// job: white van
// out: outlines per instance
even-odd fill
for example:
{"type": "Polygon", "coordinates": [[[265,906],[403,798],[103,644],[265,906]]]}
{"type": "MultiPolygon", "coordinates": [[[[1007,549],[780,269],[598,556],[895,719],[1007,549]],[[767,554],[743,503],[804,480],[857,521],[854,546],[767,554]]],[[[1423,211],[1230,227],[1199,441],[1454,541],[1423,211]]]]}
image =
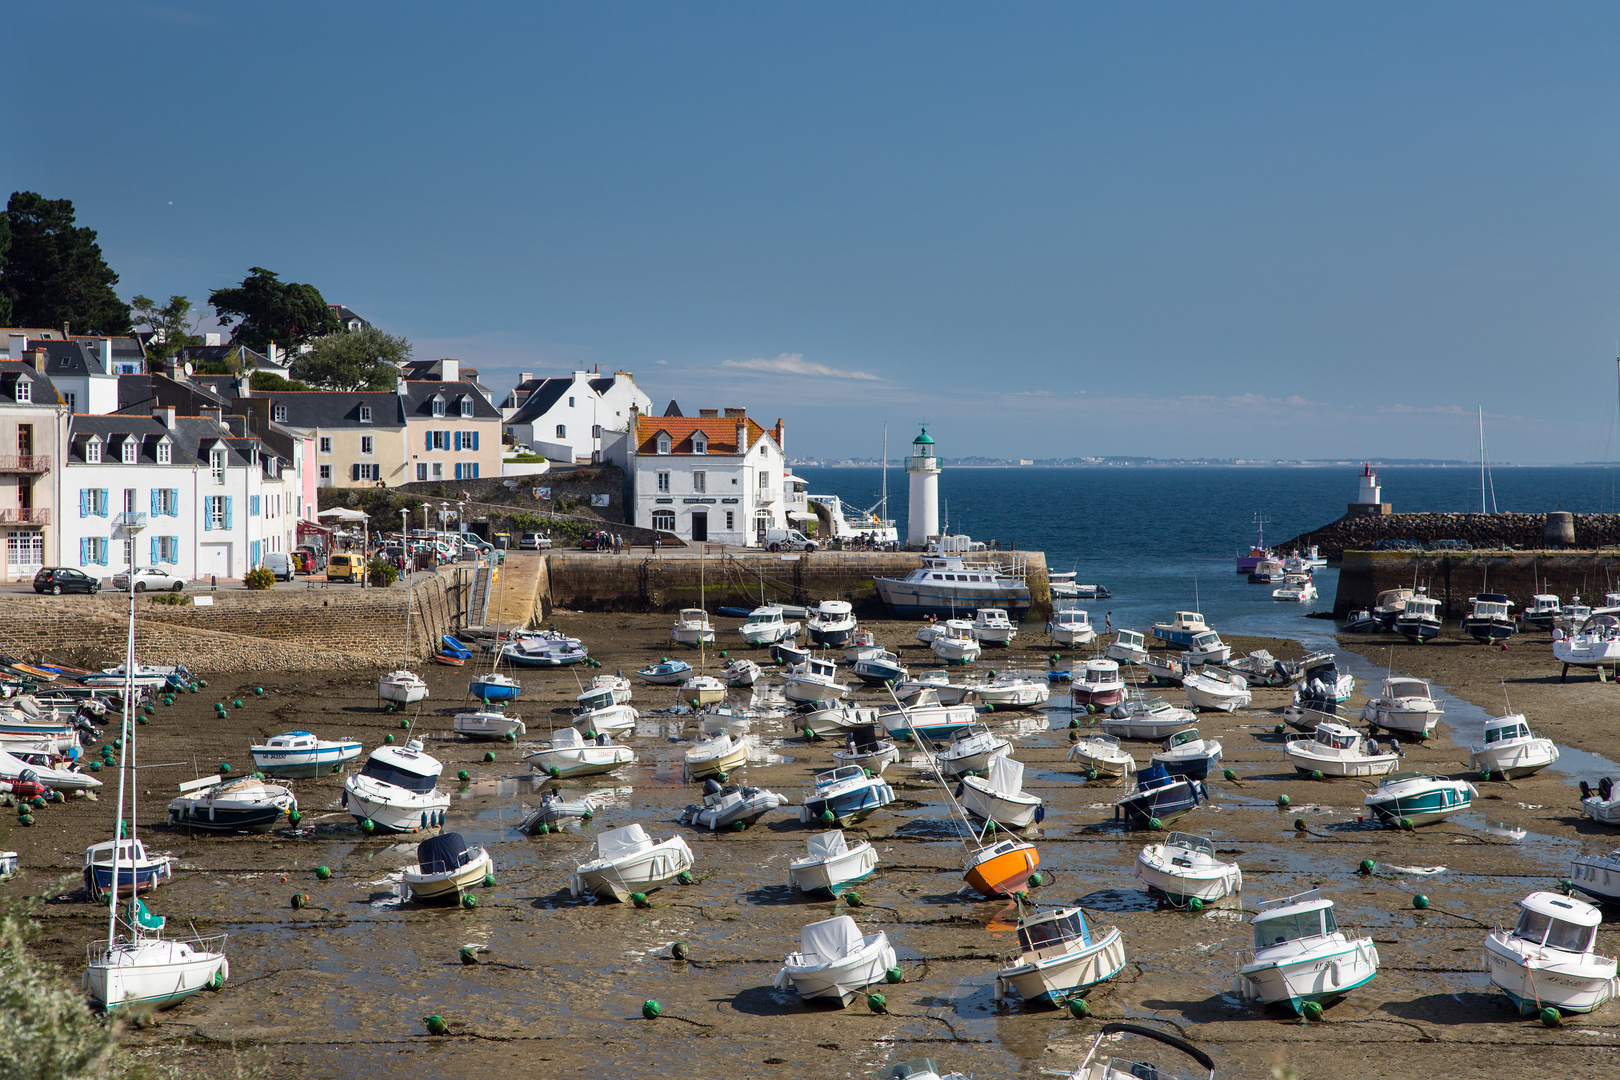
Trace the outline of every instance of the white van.
{"type": "Polygon", "coordinates": [[[818,550],[818,544],[795,529],[770,528],[765,530],[762,542],[768,550],[774,552],[786,550],[795,551],[799,550],[813,552],[818,550]]]}
{"type": "Polygon", "coordinates": [[[261,564],[264,569],[270,570],[278,581],[292,581],[294,574],[294,566],[288,553],[282,552],[271,552],[263,555],[261,564]]]}

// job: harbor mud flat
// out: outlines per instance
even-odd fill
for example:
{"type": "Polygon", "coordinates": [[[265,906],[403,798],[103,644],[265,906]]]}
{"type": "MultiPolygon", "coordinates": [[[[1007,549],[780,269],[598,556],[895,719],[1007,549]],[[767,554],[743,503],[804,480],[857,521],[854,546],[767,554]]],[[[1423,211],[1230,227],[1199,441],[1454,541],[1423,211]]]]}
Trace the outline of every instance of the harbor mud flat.
{"type": "MultiPolygon", "coordinates": [[[[514,827],[547,783],[524,766],[519,745],[461,742],[449,730],[480,657],[461,669],[418,664],[433,690],[411,729],[442,762],[453,801],[446,825],[492,852],[497,883],[475,889],[476,909],[400,902],[399,879],[421,836],[366,837],[340,805],[340,778],[295,781],[302,822],[264,837],[190,836],[163,823],[177,784],[228,764],[249,771],[249,742],[294,728],[362,738],[368,749],[408,733],[376,704],[374,679],[348,674],[214,678],[141,726],[141,808],[141,834],[151,848],[177,856],[179,873],[149,901],[171,924],[230,934],[231,979],[220,994],[203,994],[126,1037],[149,1059],[213,1072],[233,1048],[253,1050],[277,1077],[864,1077],[886,1064],[921,1055],[980,1078],[1058,1076],[1074,1068],[1104,1020],[1164,1021],[1215,1056],[1221,1077],[1264,1077],[1283,1064],[1310,1078],[1577,1075],[1606,1068],[1620,1034],[1620,1005],[1548,1029],[1520,1018],[1481,973],[1485,927],[1514,920],[1513,902],[1533,889],[1555,887],[1577,851],[1607,849],[1609,837],[1577,819],[1572,776],[1554,769],[1521,781],[1477,784],[1483,797],[1468,814],[1406,834],[1364,819],[1367,784],[1302,778],[1284,761],[1277,723],[1288,692],[1257,689],[1252,709],[1198,715],[1201,732],[1220,739],[1237,780],[1210,779],[1211,800],[1174,826],[1206,835],[1244,870],[1245,892],[1195,913],[1157,904],[1134,875],[1134,858],[1154,834],[1125,832],[1111,822],[1120,787],[1083,779],[1065,753],[1094,718],[1068,707],[1059,685],[1045,710],[985,714],[1026,765],[1025,787],[1046,799],[1048,817],[1033,832],[1048,881],[1031,894],[1035,904],[1083,904],[1094,927],[1120,926],[1129,959],[1123,974],[1089,994],[1091,1018],[993,1001],[996,967],[1015,946],[1010,905],[963,892],[960,829],[938,784],[920,774],[910,747],[886,773],[899,798],[847,833],[872,840],[882,861],[858,889],[862,906],[808,899],[789,888],[786,867],[815,832],[785,806],[745,832],[711,833],[674,824],[700,791],[680,774],[695,728],[669,688],[636,686],[638,761],[613,775],[551,784],[601,803],[582,828],[530,837],[514,827]],[[1311,1024],[1240,1002],[1230,988],[1256,903],[1316,887],[1335,899],[1341,924],[1374,937],[1383,961],[1379,976],[1311,1024]],[[838,912],[890,937],[906,981],[881,987],[888,1012],[808,1006],[771,984],[804,925],[838,912]],[[653,891],[649,908],[575,900],[566,883],[598,831],[634,822],[656,837],[684,834],[696,855],[695,882],[653,891]],[[443,1017],[448,1034],[427,1034],[426,1016],[443,1017]],[[656,1020],[641,1015],[649,998],[662,1005],[656,1020]]],[[[5,890],[27,896],[79,871],[85,845],[108,838],[111,800],[70,799],[4,836],[25,869],[5,890]]],[[[753,754],[738,778],[801,801],[836,744],[800,740],[786,719],[753,720],[753,754]]],[[[562,614],[554,622],[587,642],[604,670],[626,672],[668,655],[669,617],[562,614]]],[[[1559,742],[1602,752],[1602,725],[1620,688],[1574,683],[1513,704],[1559,742]]],[[[73,890],[45,905],[39,950],[76,976],[87,944],[105,933],[105,912],[73,890]]],[[[520,671],[529,742],[564,724],[587,671],[520,671]]],[[[1443,646],[1397,649],[1396,671],[1457,655],[1454,685],[1473,691],[1498,676],[1460,677],[1463,667],[1520,663],[1523,639],[1507,651],[1443,646]]],[[[1047,671],[1053,646],[1032,621],[1009,649],[991,649],[968,671],[1047,671]]],[[[1447,735],[1450,713],[1436,738],[1406,747],[1406,767],[1460,775],[1468,755],[1447,735]]],[[[937,665],[906,623],[867,623],[914,671],[937,665]]],[[[1238,653],[1265,646],[1282,659],[1302,655],[1291,641],[1231,638],[1238,653]]],[[[723,651],[764,660],[764,651],[729,647],[736,620],[716,619],[723,651]]],[[[755,698],[777,705],[768,673],[755,698]]],[[[1155,744],[1129,744],[1142,765],[1155,744]]],[[[1620,946],[1604,928],[1603,951],[1620,946]]]]}

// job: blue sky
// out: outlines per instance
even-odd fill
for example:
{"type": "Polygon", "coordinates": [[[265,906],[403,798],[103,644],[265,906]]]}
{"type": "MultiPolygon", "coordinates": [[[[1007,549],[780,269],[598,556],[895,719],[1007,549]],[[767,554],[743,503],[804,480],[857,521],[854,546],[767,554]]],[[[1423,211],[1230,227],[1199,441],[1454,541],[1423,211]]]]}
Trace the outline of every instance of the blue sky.
{"type": "Polygon", "coordinates": [[[1620,287],[1619,102],[1612,78],[1620,9],[1600,4],[496,4],[110,3],[58,0],[7,14],[16,60],[0,116],[0,183],[74,201],[131,294],[204,296],[260,264],[413,339],[419,356],[458,355],[503,389],[518,371],[628,368],[661,407],[743,405],[766,423],[785,417],[791,455],[875,455],[885,419],[900,443],[927,417],[944,454],[1474,457],[1482,405],[1493,459],[1545,463],[1613,458],[1620,287]]]}

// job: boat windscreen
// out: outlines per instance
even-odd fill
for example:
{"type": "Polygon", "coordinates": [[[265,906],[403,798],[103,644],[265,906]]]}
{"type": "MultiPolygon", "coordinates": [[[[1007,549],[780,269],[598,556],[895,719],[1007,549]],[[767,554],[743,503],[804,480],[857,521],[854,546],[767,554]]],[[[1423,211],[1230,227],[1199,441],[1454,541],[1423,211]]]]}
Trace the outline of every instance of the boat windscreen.
{"type": "Polygon", "coordinates": [[[1318,908],[1274,917],[1259,921],[1254,924],[1256,948],[1263,948],[1300,938],[1313,937],[1336,931],[1331,909],[1318,908]]]}
{"type": "Polygon", "coordinates": [[[1018,934],[1021,948],[1025,951],[1034,951],[1077,939],[1090,943],[1089,934],[1081,912],[1076,910],[1066,915],[1029,925],[1021,925],[1018,934]]]}
{"type": "Polygon", "coordinates": [[[361,771],[360,775],[400,787],[417,794],[426,794],[433,791],[437,780],[436,776],[426,776],[400,768],[374,756],[369,759],[361,771]]]}

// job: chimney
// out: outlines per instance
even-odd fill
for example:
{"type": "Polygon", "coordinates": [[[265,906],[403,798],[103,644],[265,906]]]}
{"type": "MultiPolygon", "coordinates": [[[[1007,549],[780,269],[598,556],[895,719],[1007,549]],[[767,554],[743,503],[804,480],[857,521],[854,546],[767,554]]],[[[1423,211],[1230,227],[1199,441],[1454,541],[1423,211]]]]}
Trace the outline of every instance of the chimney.
{"type": "Polygon", "coordinates": [[[396,394],[401,397],[405,397],[408,393],[407,379],[402,371],[398,377],[396,385],[396,394]]]}
{"type": "Polygon", "coordinates": [[[44,347],[36,347],[32,352],[32,365],[37,372],[44,374],[46,367],[46,351],[44,347]]]}
{"type": "Polygon", "coordinates": [[[221,417],[222,421],[236,437],[247,437],[247,417],[241,414],[232,413],[221,417]]]}
{"type": "Polygon", "coordinates": [[[215,423],[223,426],[223,408],[216,406],[203,406],[198,408],[198,415],[204,419],[210,419],[215,423]]]}
{"type": "Polygon", "coordinates": [[[459,359],[445,358],[440,360],[441,370],[441,381],[452,383],[461,381],[459,367],[459,359]]]}
{"type": "Polygon", "coordinates": [[[724,409],[724,415],[729,418],[742,418],[746,416],[746,409],[740,408],[734,408],[728,407],[724,409]]]}
{"type": "Polygon", "coordinates": [[[111,341],[110,337],[103,337],[100,341],[100,357],[104,372],[113,373],[111,351],[111,341]]]}
{"type": "Polygon", "coordinates": [[[519,385],[526,383],[533,379],[533,373],[529,372],[520,372],[519,377],[519,385]]]}
{"type": "Polygon", "coordinates": [[[237,398],[247,398],[251,397],[251,376],[244,374],[238,374],[234,380],[234,396],[237,398]]]}
{"type": "Polygon", "coordinates": [[[736,426],[736,439],[737,453],[742,454],[746,453],[748,448],[748,428],[745,420],[739,419],[736,426]]]}
{"type": "Polygon", "coordinates": [[[778,418],[775,425],[774,432],[775,440],[785,457],[785,429],[783,420],[778,418]]]}
{"type": "Polygon", "coordinates": [[[28,344],[26,335],[10,334],[8,338],[8,346],[6,354],[6,359],[19,360],[27,359],[28,344]]]}
{"type": "Polygon", "coordinates": [[[169,406],[160,406],[153,409],[153,417],[168,430],[173,431],[175,427],[176,408],[169,406]]]}
{"type": "Polygon", "coordinates": [[[719,418],[719,409],[703,409],[699,408],[699,418],[719,418]]]}
{"type": "Polygon", "coordinates": [[[71,340],[70,329],[70,325],[69,321],[64,320],[62,332],[63,336],[63,340],[71,340]]]}

